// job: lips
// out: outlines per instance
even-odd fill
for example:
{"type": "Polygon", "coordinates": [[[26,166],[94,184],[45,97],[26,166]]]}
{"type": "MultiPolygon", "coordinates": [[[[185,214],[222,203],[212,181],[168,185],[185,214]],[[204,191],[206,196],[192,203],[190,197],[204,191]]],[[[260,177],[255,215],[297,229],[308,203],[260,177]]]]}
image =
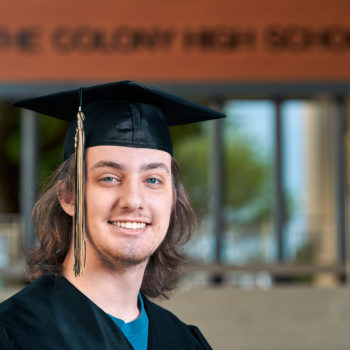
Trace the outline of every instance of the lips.
{"type": "Polygon", "coordinates": [[[110,221],[111,224],[115,226],[117,226],[123,228],[131,229],[135,230],[145,228],[147,224],[143,222],[122,221],[121,221],[110,221]]]}

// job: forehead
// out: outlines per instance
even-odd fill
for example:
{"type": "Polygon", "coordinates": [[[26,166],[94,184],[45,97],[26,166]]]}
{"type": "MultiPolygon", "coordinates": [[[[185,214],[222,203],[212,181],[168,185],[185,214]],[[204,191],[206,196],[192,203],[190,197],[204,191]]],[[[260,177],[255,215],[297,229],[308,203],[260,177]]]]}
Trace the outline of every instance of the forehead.
{"type": "Polygon", "coordinates": [[[168,167],[170,172],[171,166],[171,155],[164,151],[154,149],[142,148],[138,148],[118,146],[97,146],[93,147],[86,148],[86,157],[87,167],[89,168],[93,167],[97,163],[103,161],[109,161],[117,163],[122,165],[127,168],[139,167],[146,164],[153,163],[164,163],[168,167]]]}

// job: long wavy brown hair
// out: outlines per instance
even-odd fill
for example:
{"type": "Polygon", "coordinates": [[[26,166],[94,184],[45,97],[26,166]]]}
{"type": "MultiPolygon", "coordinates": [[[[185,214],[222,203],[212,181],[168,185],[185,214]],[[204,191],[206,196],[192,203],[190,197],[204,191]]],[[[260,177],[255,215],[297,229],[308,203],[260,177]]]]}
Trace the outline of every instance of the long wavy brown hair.
{"type": "MultiPolygon", "coordinates": [[[[74,155],[61,165],[52,175],[44,193],[39,198],[33,209],[33,222],[36,235],[38,239],[38,245],[26,252],[28,276],[30,280],[34,280],[46,273],[61,273],[62,266],[72,242],[72,217],[65,213],[60,204],[58,195],[66,195],[70,196],[74,195],[74,178],[75,168],[74,155]]],[[[182,250],[183,245],[188,242],[196,226],[196,217],[191,206],[188,196],[179,180],[180,171],[176,160],[172,158],[171,166],[173,190],[173,208],[167,233],[162,243],[149,259],[142,282],[141,291],[148,297],[167,297],[169,291],[174,288],[178,277],[179,268],[186,260],[182,250]]]]}

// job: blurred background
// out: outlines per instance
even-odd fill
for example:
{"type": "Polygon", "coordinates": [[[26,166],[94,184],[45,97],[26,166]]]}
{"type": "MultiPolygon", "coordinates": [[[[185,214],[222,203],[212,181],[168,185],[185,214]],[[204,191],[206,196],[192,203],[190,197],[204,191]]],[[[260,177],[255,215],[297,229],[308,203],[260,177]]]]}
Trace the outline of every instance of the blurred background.
{"type": "Polygon", "coordinates": [[[175,155],[182,169],[182,180],[189,193],[200,223],[193,239],[185,248],[191,262],[184,267],[179,286],[170,301],[160,301],[188,323],[197,323],[215,350],[285,349],[349,349],[350,300],[349,185],[348,155],[350,151],[350,138],[347,126],[350,120],[350,3],[346,0],[320,1],[282,0],[215,0],[161,0],[99,1],[63,0],[55,3],[42,0],[4,0],[0,6],[0,296],[2,301],[26,284],[22,248],[36,244],[30,217],[33,204],[49,175],[62,161],[62,147],[67,125],[63,122],[12,108],[10,103],[15,100],[82,86],[120,80],[136,80],[167,90],[224,112],[228,119],[218,121],[172,128],[175,155]]]}

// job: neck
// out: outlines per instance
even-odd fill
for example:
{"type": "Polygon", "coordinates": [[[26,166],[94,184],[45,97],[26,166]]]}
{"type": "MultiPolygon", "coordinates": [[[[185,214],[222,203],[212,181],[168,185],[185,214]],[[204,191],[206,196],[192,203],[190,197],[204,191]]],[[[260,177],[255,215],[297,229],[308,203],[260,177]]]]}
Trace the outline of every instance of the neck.
{"type": "Polygon", "coordinates": [[[70,249],[64,262],[62,271],[62,275],[74,285],[78,289],[105,312],[114,316],[126,322],[130,322],[139,316],[139,312],[137,304],[138,296],[147,262],[128,268],[117,268],[113,269],[105,267],[100,263],[96,263],[90,255],[87,259],[83,275],[75,278],[73,270],[74,260],[73,249],[70,249]]]}

